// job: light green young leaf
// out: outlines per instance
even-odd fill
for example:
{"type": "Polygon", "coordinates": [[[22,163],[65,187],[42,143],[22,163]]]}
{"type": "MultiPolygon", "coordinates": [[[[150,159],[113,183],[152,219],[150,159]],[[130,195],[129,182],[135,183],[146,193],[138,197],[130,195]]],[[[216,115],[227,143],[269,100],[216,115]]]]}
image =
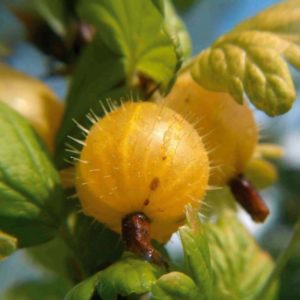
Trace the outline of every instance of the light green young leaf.
{"type": "Polygon", "coordinates": [[[133,294],[141,294],[150,292],[153,285],[156,281],[163,273],[159,267],[148,262],[140,259],[130,253],[125,253],[122,259],[101,272],[99,278],[99,283],[97,289],[99,294],[103,300],[116,300],[118,295],[125,296],[133,294]]]}
{"type": "Polygon", "coordinates": [[[16,238],[1,231],[0,232],[0,261],[13,253],[17,248],[17,240],[16,238]]]}
{"type": "Polygon", "coordinates": [[[213,275],[211,265],[211,257],[207,239],[204,232],[203,227],[200,222],[198,214],[188,207],[187,212],[187,224],[179,229],[180,237],[182,242],[186,264],[187,264],[188,272],[191,277],[199,288],[200,293],[202,297],[201,299],[207,300],[211,299],[212,294],[213,290],[213,275]]]}
{"type": "Polygon", "coordinates": [[[205,215],[208,217],[215,216],[221,214],[223,210],[226,210],[231,209],[236,211],[237,209],[237,205],[236,201],[233,196],[229,187],[225,187],[221,189],[212,190],[208,191],[204,201],[205,201],[204,206],[205,204],[205,215]]]}
{"type": "Polygon", "coordinates": [[[123,60],[125,69],[127,83],[132,84],[138,72],[145,74],[158,83],[167,82],[173,77],[174,70],[177,63],[177,59],[173,43],[164,30],[164,21],[163,17],[151,1],[147,0],[128,0],[125,2],[122,0],[116,0],[112,1],[108,0],[101,1],[93,0],[79,0],[78,12],[81,17],[95,26],[100,36],[106,47],[112,51],[118,57],[123,60]]]}
{"type": "Polygon", "coordinates": [[[65,297],[64,300],[91,300],[92,297],[95,291],[97,283],[99,282],[99,273],[83,281],[70,290],[65,297]]]}
{"type": "Polygon", "coordinates": [[[178,47],[179,54],[184,60],[190,57],[192,50],[192,43],[190,37],[186,28],[185,25],[176,12],[171,0],[165,0],[165,18],[166,28],[169,34],[173,39],[175,43],[178,47]]]}
{"type": "Polygon", "coordinates": [[[194,78],[198,83],[211,90],[228,92],[235,98],[237,102],[242,103],[245,94],[256,107],[271,116],[275,116],[287,112],[291,107],[296,97],[296,93],[288,67],[287,62],[300,70],[300,11],[299,0],[290,0],[274,6],[239,25],[236,29],[220,38],[209,48],[200,53],[192,70],[192,74],[194,78]]]}
{"type": "MultiPolygon", "coordinates": [[[[239,221],[236,216],[236,212],[228,211],[223,213],[215,224],[206,223],[204,229],[208,238],[211,256],[211,260],[214,277],[214,291],[212,300],[256,300],[259,292],[269,276],[273,268],[273,264],[272,260],[268,254],[261,250],[253,238],[239,221]]],[[[276,283],[263,300],[272,300],[276,299],[276,290],[276,283]]]]}
{"type": "Polygon", "coordinates": [[[253,17],[252,17],[238,25],[235,29],[235,31],[254,30],[258,30],[276,33],[276,34],[283,35],[288,33],[293,35],[299,33],[299,27],[300,7],[299,9],[300,1],[298,0],[288,0],[270,7],[264,11],[253,17]]]}
{"type": "Polygon", "coordinates": [[[55,234],[60,225],[60,222],[63,217],[63,197],[58,174],[54,168],[45,148],[37,135],[25,119],[6,105],[0,102],[0,130],[1,134],[0,145],[0,229],[16,237],[20,247],[30,246],[44,242],[51,239],[55,234]]]}
{"type": "Polygon", "coordinates": [[[194,299],[200,300],[203,298],[200,296],[198,288],[191,278],[183,273],[177,272],[171,272],[160,277],[152,287],[152,295],[151,300],[196,300],[194,299]]]}

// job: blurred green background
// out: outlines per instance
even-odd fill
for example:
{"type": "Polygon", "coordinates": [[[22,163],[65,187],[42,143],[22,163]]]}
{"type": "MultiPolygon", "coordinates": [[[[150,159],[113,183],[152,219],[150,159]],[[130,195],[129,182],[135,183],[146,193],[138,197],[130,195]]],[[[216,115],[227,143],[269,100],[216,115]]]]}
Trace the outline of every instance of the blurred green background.
{"type": "MultiPolygon", "coordinates": [[[[260,112],[256,113],[261,129],[261,140],[265,142],[275,142],[281,145],[285,151],[285,155],[278,165],[280,172],[280,178],[277,184],[262,193],[271,208],[272,214],[265,225],[257,225],[252,222],[247,215],[241,212],[241,219],[257,237],[263,248],[268,251],[276,258],[288,242],[293,226],[300,214],[300,104],[298,100],[292,110],[283,116],[272,119],[260,112]]],[[[207,47],[220,35],[228,31],[236,24],[248,17],[253,15],[272,4],[282,1],[268,0],[200,0],[196,1],[190,0],[174,0],[187,26],[193,40],[193,54],[197,54],[201,50],[207,47]]],[[[23,250],[17,252],[8,259],[0,263],[0,300],[7,300],[14,299],[18,300],[61,299],[70,284],[60,279],[58,275],[39,267],[23,250]],[[24,296],[38,285],[40,293],[35,299],[24,296]],[[13,295],[8,291],[14,290],[13,295]]],[[[24,41],[24,31],[22,27],[6,8],[5,4],[23,1],[0,0],[0,41],[12,46],[12,54],[6,58],[6,62],[18,69],[37,77],[43,78],[47,84],[53,88],[60,97],[64,98],[66,90],[66,81],[60,76],[44,78],[48,68],[48,59],[29,44],[24,41]]],[[[300,248],[299,250],[286,267],[281,279],[280,300],[300,300],[300,248]]],[[[298,92],[300,92],[300,75],[292,70],[298,92]]],[[[176,236],[169,244],[169,248],[177,248],[176,236]]]]}

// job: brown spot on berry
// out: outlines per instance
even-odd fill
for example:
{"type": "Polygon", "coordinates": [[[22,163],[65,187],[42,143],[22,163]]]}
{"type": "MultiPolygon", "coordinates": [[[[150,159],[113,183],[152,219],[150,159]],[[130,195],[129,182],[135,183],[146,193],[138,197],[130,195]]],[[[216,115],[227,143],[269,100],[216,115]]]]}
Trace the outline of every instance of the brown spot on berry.
{"type": "Polygon", "coordinates": [[[144,200],[144,205],[147,206],[150,202],[150,200],[148,198],[144,200]]]}
{"type": "Polygon", "coordinates": [[[190,99],[189,98],[185,98],[184,102],[185,101],[187,103],[191,102],[190,101],[190,99]]]}
{"type": "Polygon", "coordinates": [[[160,183],[160,181],[158,177],[157,177],[153,178],[153,179],[150,184],[150,189],[153,191],[155,191],[158,187],[160,183]]]}
{"type": "Polygon", "coordinates": [[[163,161],[167,159],[167,156],[165,155],[166,156],[162,156],[162,159],[163,161]]]}

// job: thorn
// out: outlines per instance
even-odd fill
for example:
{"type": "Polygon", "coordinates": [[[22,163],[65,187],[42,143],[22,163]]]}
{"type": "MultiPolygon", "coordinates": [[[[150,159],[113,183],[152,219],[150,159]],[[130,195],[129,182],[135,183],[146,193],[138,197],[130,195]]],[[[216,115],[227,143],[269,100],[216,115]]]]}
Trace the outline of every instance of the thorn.
{"type": "Polygon", "coordinates": [[[86,146],[86,143],[85,142],[80,140],[68,135],[67,137],[77,143],[83,146],[86,146]]]}
{"type": "Polygon", "coordinates": [[[89,110],[91,115],[94,119],[97,123],[98,122],[100,118],[91,108],[90,110],[89,110]]]}
{"type": "Polygon", "coordinates": [[[85,136],[87,136],[89,132],[89,130],[83,126],[74,119],[71,120],[76,124],[77,127],[83,131],[84,134],[85,132],[85,136]]]}
{"type": "Polygon", "coordinates": [[[72,156],[70,156],[70,160],[71,159],[74,161],[79,163],[79,162],[84,164],[88,164],[88,161],[80,159],[80,158],[72,156]]]}
{"type": "Polygon", "coordinates": [[[103,102],[104,101],[99,101],[100,106],[105,116],[109,114],[109,112],[106,108],[103,102]]]}
{"type": "Polygon", "coordinates": [[[93,125],[97,123],[97,119],[96,121],[90,113],[89,112],[86,116],[87,118],[91,123],[93,125]]]}

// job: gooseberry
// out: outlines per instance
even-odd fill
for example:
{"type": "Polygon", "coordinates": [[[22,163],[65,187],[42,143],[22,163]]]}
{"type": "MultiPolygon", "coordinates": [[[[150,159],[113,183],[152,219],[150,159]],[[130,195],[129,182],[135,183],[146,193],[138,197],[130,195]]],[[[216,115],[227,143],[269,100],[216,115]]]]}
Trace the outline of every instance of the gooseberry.
{"type": "Polygon", "coordinates": [[[179,113],[188,120],[195,123],[195,128],[202,137],[206,147],[209,151],[209,158],[212,165],[212,169],[209,181],[212,186],[223,186],[231,179],[244,171],[255,149],[258,139],[258,129],[252,112],[245,102],[243,105],[237,104],[229,94],[209,91],[205,89],[195,82],[189,73],[185,73],[179,77],[171,91],[166,98],[162,100],[163,104],[179,113]]]}
{"type": "Polygon", "coordinates": [[[212,168],[209,180],[209,185],[220,187],[225,185],[229,185],[236,199],[249,213],[255,221],[264,221],[269,213],[268,209],[260,197],[253,185],[243,176],[248,164],[252,157],[258,141],[258,129],[252,112],[246,103],[239,104],[228,94],[206,90],[193,80],[189,72],[186,72],[179,76],[170,93],[165,98],[157,100],[162,104],[174,110],[191,122],[195,122],[195,127],[202,139],[207,149],[212,168]]]}
{"type": "Polygon", "coordinates": [[[52,91],[42,82],[36,79],[14,69],[4,64],[0,64],[0,101],[3,101],[18,112],[30,122],[33,127],[41,137],[52,153],[54,149],[54,139],[60,123],[63,112],[63,105],[52,91]]]}
{"type": "MultiPolygon", "coordinates": [[[[76,189],[85,214],[105,224],[111,229],[119,233],[121,232],[122,221],[132,214],[143,214],[151,224],[151,238],[163,243],[167,241],[170,237],[185,220],[185,205],[189,203],[194,207],[198,209],[207,189],[209,172],[209,165],[207,152],[197,131],[180,115],[168,108],[154,103],[146,102],[135,103],[128,102],[119,108],[111,112],[92,126],[85,141],[76,170],[76,189]]],[[[141,218],[136,218],[140,220],[145,221],[141,218]]]]}

